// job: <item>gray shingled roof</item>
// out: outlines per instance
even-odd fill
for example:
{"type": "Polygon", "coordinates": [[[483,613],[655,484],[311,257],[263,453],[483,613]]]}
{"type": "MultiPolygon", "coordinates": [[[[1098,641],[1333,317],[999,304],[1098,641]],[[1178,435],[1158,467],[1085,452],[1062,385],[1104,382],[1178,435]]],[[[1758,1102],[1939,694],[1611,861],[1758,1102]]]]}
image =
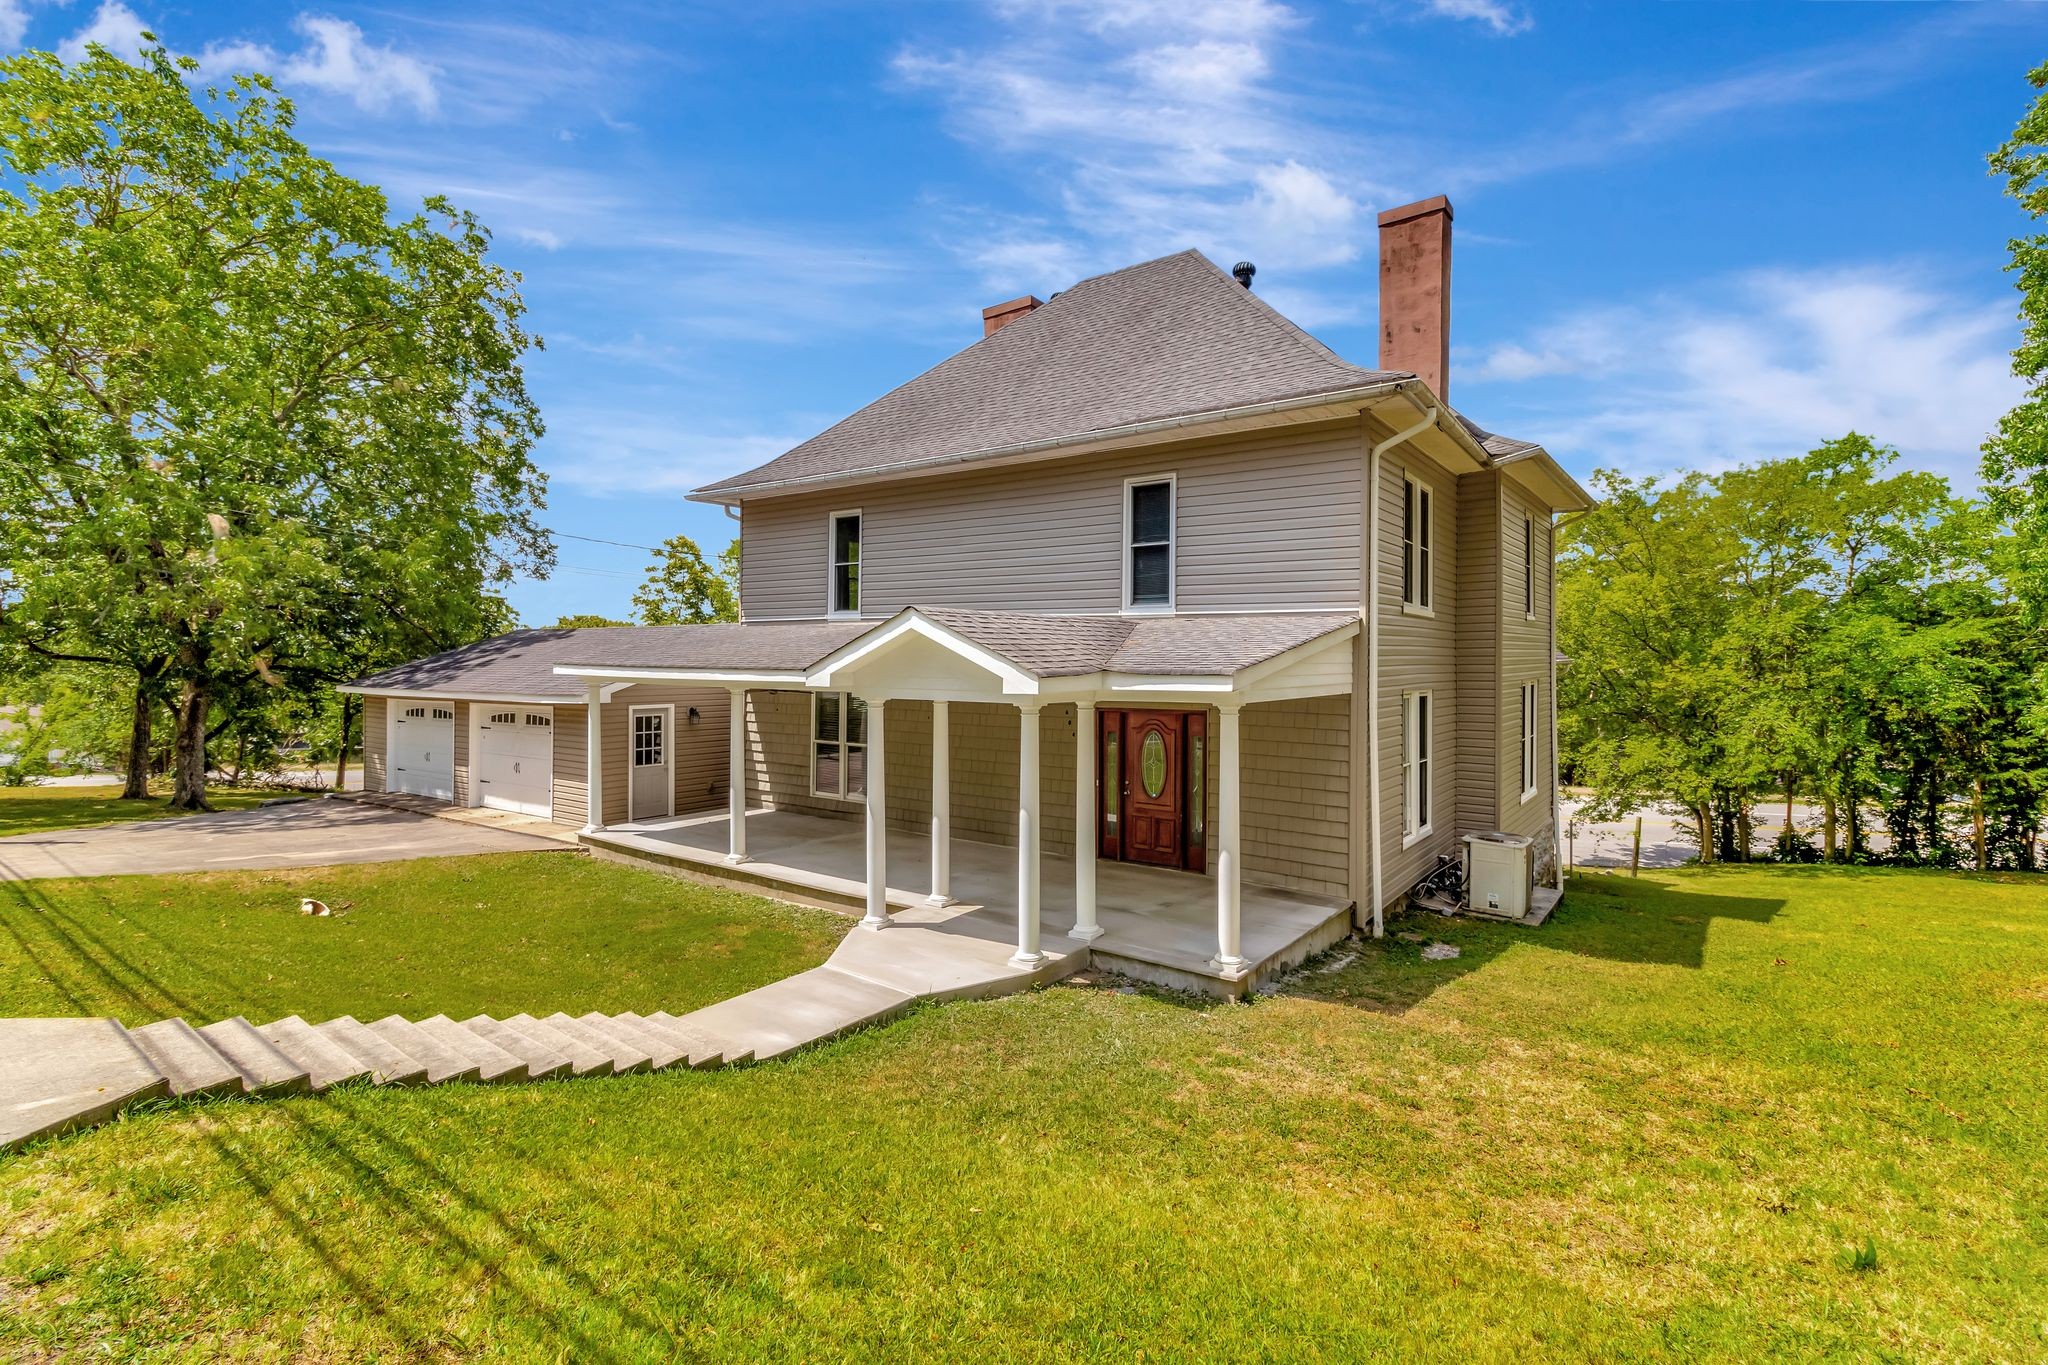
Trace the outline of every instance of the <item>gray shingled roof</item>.
{"type": "Polygon", "coordinates": [[[1195,251],[1190,250],[1081,281],[1031,313],[965,349],[765,465],[698,490],[697,495],[739,494],[773,485],[833,478],[1038,442],[1074,438],[1138,423],[1335,392],[1414,376],[1361,368],[1344,361],[1195,251]]]}
{"type": "MultiPolygon", "coordinates": [[[[836,650],[885,623],[869,620],[606,628],[522,630],[371,675],[354,685],[363,689],[438,692],[454,697],[498,695],[582,697],[583,680],[555,674],[556,666],[788,672],[806,670],[836,650]]],[[[1041,678],[1108,672],[1199,677],[1227,676],[1354,623],[1355,613],[1301,613],[1151,617],[1062,617],[942,608],[916,608],[922,615],[1041,678]]]]}

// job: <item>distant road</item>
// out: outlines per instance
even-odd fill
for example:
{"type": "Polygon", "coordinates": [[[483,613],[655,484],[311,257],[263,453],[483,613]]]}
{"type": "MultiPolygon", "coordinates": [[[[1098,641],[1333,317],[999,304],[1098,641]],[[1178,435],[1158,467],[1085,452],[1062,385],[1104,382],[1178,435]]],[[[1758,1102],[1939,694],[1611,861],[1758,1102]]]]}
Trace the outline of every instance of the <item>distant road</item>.
{"type": "MultiPolygon", "coordinates": [[[[1629,866],[1634,827],[1634,814],[1609,822],[1590,822],[1577,818],[1584,802],[1568,796],[1561,801],[1565,854],[1569,865],[1592,867],[1629,866]]],[[[1659,868],[1676,867],[1696,860],[1697,848],[1689,838],[1681,838],[1676,819],[1653,808],[1641,811],[1643,834],[1642,867],[1659,868]]],[[[1770,850],[1783,826],[1784,807],[1782,803],[1754,807],[1753,852],[1761,853],[1770,850]]],[[[1822,816],[1820,808],[1797,802],[1793,803],[1794,828],[1810,835],[1818,848],[1822,816]]],[[[1873,832],[1866,821],[1865,838],[1870,847],[1881,848],[1889,841],[1881,831],[1873,832]]]]}

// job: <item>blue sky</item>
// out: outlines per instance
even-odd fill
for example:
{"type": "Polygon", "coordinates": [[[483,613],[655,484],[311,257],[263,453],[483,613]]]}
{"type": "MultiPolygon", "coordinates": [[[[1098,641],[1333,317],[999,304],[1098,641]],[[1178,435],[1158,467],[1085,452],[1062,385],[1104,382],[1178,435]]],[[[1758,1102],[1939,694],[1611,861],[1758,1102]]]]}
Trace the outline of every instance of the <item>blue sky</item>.
{"type": "MultiPolygon", "coordinates": [[[[681,529],[715,551],[733,523],[682,493],[770,457],[978,337],[980,306],[1186,247],[1258,263],[1260,292],[1354,361],[1374,362],[1376,210],[1442,191],[1457,207],[1451,396],[1484,425],[1546,443],[1572,470],[1705,468],[1801,450],[1853,427],[1901,447],[1909,463],[1971,482],[1977,442],[2018,393],[2005,361],[2017,334],[2003,243],[2025,226],[1982,165],[2029,99],[2025,70],[2048,57],[2048,11],[2033,6],[1512,4],[1502,0],[1282,4],[1275,0],[959,0],[944,4],[396,5],[0,0],[0,44],[73,50],[88,35],[123,49],[142,25],[217,69],[260,67],[297,101],[307,142],[402,205],[443,192],[490,223],[548,345],[528,369],[550,430],[537,455],[551,477],[549,523],[560,534],[649,546],[681,529]]],[[[564,537],[555,578],[516,586],[513,603],[530,624],[573,610],[624,615],[645,553],[564,537]]]]}

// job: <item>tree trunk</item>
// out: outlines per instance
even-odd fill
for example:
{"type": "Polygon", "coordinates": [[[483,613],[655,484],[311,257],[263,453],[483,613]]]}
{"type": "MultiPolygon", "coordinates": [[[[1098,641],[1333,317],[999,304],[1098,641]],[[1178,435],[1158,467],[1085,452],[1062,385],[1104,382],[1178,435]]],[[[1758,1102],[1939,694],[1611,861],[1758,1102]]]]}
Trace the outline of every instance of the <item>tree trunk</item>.
{"type": "Polygon", "coordinates": [[[152,745],[152,725],[155,700],[151,694],[150,679],[138,670],[135,689],[130,737],[125,759],[124,787],[121,796],[122,800],[139,800],[148,798],[148,779],[152,745]]]}
{"type": "Polygon", "coordinates": [[[1838,848],[1838,821],[1837,808],[1834,796],[1830,792],[1822,795],[1823,839],[1825,860],[1831,863],[1836,860],[1838,848]]]}
{"type": "Polygon", "coordinates": [[[206,800],[206,723],[210,697],[206,685],[188,679],[182,683],[175,718],[175,751],[173,765],[173,793],[170,804],[173,809],[200,811],[213,809],[206,800]]]}
{"type": "Polygon", "coordinates": [[[1699,860],[1702,866],[1713,864],[1716,860],[1714,854],[1715,835],[1714,830],[1713,811],[1711,802],[1702,802],[1695,810],[1694,814],[1697,823],[1699,851],[1699,860]]]}
{"type": "Polygon", "coordinates": [[[346,790],[345,775],[349,750],[349,739],[355,693],[342,692],[341,697],[341,715],[337,762],[334,785],[336,791],[346,790]]]}
{"type": "Polygon", "coordinates": [[[1735,811],[1735,821],[1737,845],[1735,861],[1746,862],[1752,860],[1754,849],[1754,831],[1752,813],[1745,796],[1738,796],[1735,811]]]}
{"type": "Polygon", "coordinates": [[[1973,798],[1973,820],[1975,861],[1976,871],[1988,871],[1984,793],[1984,785],[1981,777],[1974,781],[1973,798]]]}

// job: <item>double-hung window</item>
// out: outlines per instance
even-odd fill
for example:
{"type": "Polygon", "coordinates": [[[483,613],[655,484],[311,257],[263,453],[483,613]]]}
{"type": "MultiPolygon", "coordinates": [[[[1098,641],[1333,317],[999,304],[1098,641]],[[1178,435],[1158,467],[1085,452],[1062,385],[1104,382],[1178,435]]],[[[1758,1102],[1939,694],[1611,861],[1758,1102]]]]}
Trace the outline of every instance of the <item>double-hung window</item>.
{"type": "Polygon", "coordinates": [[[828,525],[830,567],[828,590],[829,612],[834,615],[857,616],[860,611],[860,572],[861,512],[857,509],[832,513],[828,525]]]}
{"type": "Polygon", "coordinates": [[[1534,570],[1534,545],[1533,518],[1525,514],[1523,518],[1524,600],[1525,617],[1533,619],[1535,615],[1534,570]]]}
{"type": "Polygon", "coordinates": [[[1404,476],[1402,525],[1403,545],[1402,577],[1404,609],[1427,613],[1432,609],[1433,526],[1433,492],[1429,485],[1411,476],[1404,476]]]}
{"type": "Polygon", "coordinates": [[[1172,611],[1174,604],[1175,481],[1171,476],[1126,481],[1125,529],[1124,606],[1129,611],[1172,611]]]}
{"type": "Polygon", "coordinates": [[[813,694],[813,794],[820,796],[856,799],[865,796],[866,744],[866,703],[859,698],[843,692],[822,692],[813,694]]]}
{"type": "Polygon", "coordinates": [[[1534,681],[1520,685],[1521,775],[1521,800],[1526,801],[1535,796],[1537,785],[1537,761],[1538,687],[1534,681]]]}
{"type": "Polygon", "coordinates": [[[1433,815],[1431,786],[1433,745],[1431,731],[1433,714],[1432,693],[1422,691],[1404,694],[1402,738],[1403,806],[1403,832],[1406,843],[1413,843],[1430,833],[1433,815]]]}

